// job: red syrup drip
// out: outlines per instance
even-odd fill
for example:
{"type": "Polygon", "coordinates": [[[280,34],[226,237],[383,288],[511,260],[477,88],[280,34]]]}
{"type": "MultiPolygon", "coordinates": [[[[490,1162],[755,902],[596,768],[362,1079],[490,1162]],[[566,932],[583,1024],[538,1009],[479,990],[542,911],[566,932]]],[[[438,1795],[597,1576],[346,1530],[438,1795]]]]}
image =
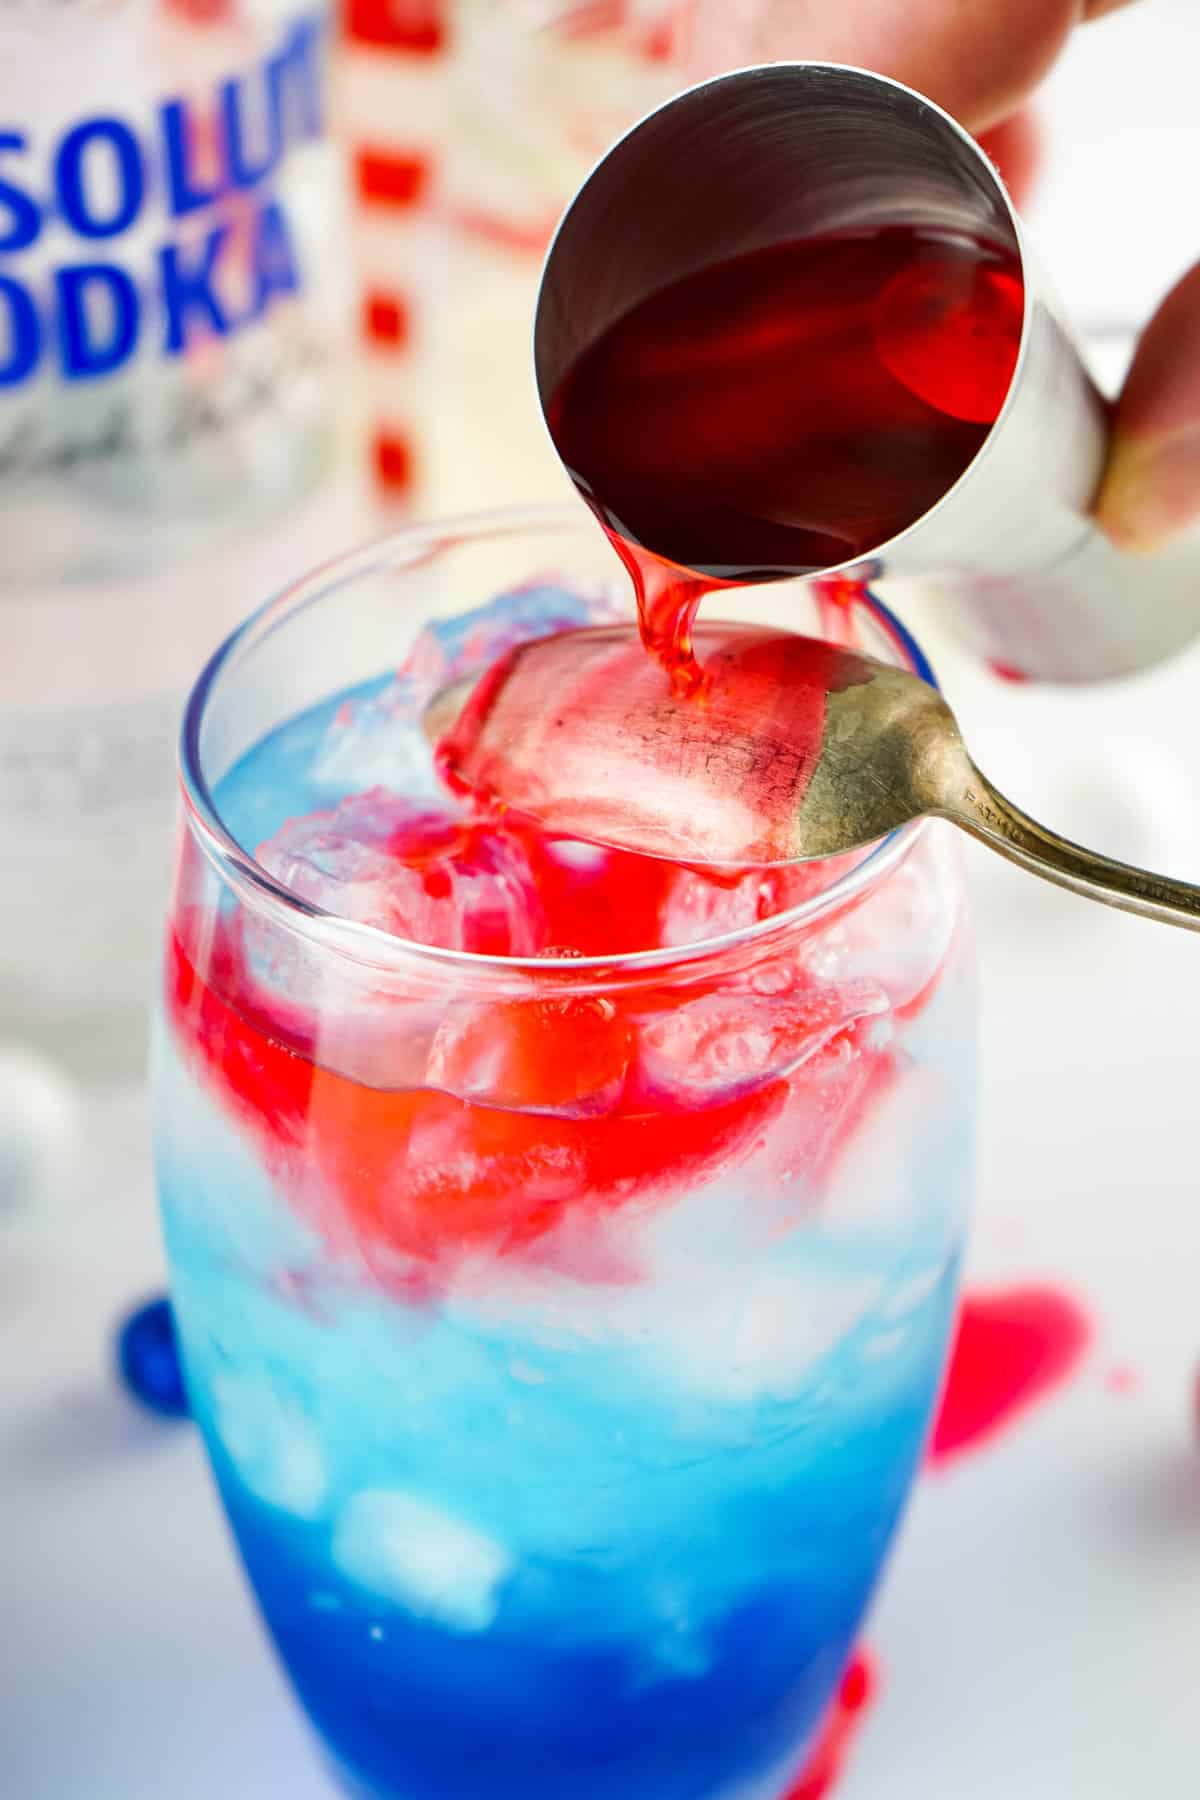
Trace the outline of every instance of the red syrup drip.
{"type": "Polygon", "coordinates": [[[787,1793],[784,1800],[824,1800],[832,1791],[844,1768],[852,1742],[863,1722],[867,1710],[877,1697],[879,1684],[876,1664],[868,1652],[860,1650],[852,1657],[824,1720],[815,1748],[799,1780],[787,1793]]]}
{"type": "Polygon", "coordinates": [[[1049,1287],[1026,1287],[1003,1292],[969,1295],[963,1300],[947,1377],[928,1457],[931,1466],[941,1465],[988,1444],[1071,1377],[1092,1339],[1092,1326],[1087,1314],[1071,1295],[1049,1287]]]}
{"type": "Polygon", "coordinates": [[[645,642],[683,693],[701,684],[689,636],[703,594],[720,586],[814,574],[863,559],[921,518],[963,474],[982,446],[1005,401],[1020,350],[1024,297],[1019,265],[1010,251],[981,239],[889,225],[773,245],[702,269],[649,296],[602,333],[566,372],[546,411],[560,456],[634,577],[645,642]]]}

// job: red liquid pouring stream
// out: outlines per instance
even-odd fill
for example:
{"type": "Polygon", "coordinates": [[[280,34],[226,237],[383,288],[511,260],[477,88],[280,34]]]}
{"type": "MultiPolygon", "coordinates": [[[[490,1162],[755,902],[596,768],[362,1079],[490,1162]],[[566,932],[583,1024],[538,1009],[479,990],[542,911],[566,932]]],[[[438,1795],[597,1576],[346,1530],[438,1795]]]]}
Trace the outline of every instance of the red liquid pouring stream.
{"type": "Polygon", "coordinates": [[[633,576],[645,643],[682,693],[701,681],[690,640],[692,620],[704,594],[722,586],[810,574],[862,559],[920,519],[962,475],[977,454],[1002,408],[1015,369],[1023,320],[1023,285],[1013,254],[981,239],[892,225],[780,243],[702,269],[652,295],[611,325],[568,370],[546,411],[557,451],[633,576]]]}
{"type": "Polygon", "coordinates": [[[830,687],[814,645],[783,631],[731,643],[710,631],[702,671],[692,637],[700,600],[715,589],[798,576],[820,576],[827,608],[862,591],[837,565],[856,565],[929,511],[970,465],[1003,405],[1016,363],[1023,318],[1023,286],[1013,257],[982,241],[890,226],[775,245],[705,268],[654,294],[612,324],[570,367],[546,409],[557,450],[633,577],[644,644],[690,716],[669,717],[654,670],[621,644],[597,657],[568,639],[520,647],[482,679],[439,751],[445,779],[572,835],[687,861],[770,863],[786,857],[791,836],[781,829],[820,760],[830,687]]]}

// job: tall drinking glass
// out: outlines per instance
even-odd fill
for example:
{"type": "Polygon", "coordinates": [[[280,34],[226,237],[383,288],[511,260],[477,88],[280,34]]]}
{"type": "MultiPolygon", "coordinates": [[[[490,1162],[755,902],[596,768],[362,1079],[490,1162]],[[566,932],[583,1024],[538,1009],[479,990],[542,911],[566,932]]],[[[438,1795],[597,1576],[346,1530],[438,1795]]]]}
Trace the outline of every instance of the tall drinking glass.
{"type": "MultiPolygon", "coordinates": [[[[157,1032],[157,1163],[189,1392],[252,1588],[297,1693],[351,1791],[403,1800],[771,1800],[783,1791],[837,1683],[918,1464],[947,1344],[970,1180],[973,1030],[970,949],[955,849],[939,825],[910,827],[850,867],[762,872],[735,880],[556,840],[507,820],[454,818],[412,724],[423,687],[491,657],[499,635],[551,630],[587,607],[633,611],[622,573],[581,507],[417,527],[319,571],[258,613],[218,651],[194,689],[183,728],[181,826],[157,1032]]],[[[846,612],[804,585],[720,595],[721,609],[854,635],[865,649],[926,673],[920,652],[878,604],[846,612]]]]}

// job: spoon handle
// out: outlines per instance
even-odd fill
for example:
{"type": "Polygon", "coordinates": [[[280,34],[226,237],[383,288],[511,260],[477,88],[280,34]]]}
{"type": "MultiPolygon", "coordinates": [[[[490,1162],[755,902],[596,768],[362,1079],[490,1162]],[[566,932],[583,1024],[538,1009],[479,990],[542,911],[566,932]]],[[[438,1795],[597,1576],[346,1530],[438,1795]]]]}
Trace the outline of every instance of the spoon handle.
{"type": "Polygon", "coordinates": [[[936,811],[1011,861],[1060,886],[1114,908],[1192,930],[1200,930],[1200,886],[1153,874],[1082,848],[1034,821],[1000,793],[972,763],[966,762],[966,779],[954,784],[952,795],[942,794],[936,811]]]}

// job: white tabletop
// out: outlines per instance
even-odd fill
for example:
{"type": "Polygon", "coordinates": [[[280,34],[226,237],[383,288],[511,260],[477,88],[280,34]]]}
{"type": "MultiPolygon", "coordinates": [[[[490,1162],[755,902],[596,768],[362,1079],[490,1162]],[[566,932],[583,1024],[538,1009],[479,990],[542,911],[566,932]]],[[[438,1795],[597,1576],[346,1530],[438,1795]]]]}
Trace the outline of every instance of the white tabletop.
{"type": "MultiPolygon", "coordinates": [[[[992,1286],[1035,1280],[1068,1286],[1095,1315],[1096,1343],[1071,1382],[992,1447],[923,1481],[869,1633],[883,1684],[838,1792],[841,1800],[1126,1800],[1134,1792],[1174,1800],[1200,1792],[1200,1454],[1190,1417],[1190,1381],[1200,1357],[1200,1187],[1193,1167],[1200,959],[1190,937],[1104,913],[1032,884],[980,852],[971,856],[979,924],[984,1043],[982,1174],[971,1281],[992,1286]]],[[[164,1280],[148,1167],[144,1096],[128,1087],[80,1099],[74,1164],[65,1138],[40,1211],[0,1227],[0,1791],[14,1800],[330,1800],[333,1792],[254,1618],[192,1429],[142,1416],[110,1374],[107,1343],[117,1317],[164,1280]]],[[[1055,156],[1033,226],[1072,306],[1095,323],[1137,317],[1200,245],[1192,203],[1200,127],[1189,121],[1200,31],[1191,0],[1145,0],[1083,35],[1054,83],[1055,156]]],[[[941,668],[981,763],[1033,810],[1103,848],[1200,874],[1200,650],[1167,671],[1104,692],[1064,696],[1000,687],[939,645],[941,668]]]]}

